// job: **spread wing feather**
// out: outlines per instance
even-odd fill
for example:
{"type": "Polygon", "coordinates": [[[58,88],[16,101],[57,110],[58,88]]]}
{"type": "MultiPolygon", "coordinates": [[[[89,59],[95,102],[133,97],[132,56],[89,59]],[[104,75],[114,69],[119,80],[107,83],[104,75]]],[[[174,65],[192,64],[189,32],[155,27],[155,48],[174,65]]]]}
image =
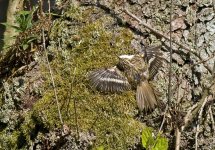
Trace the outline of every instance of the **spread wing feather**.
{"type": "Polygon", "coordinates": [[[150,80],[154,78],[154,77],[158,72],[159,68],[162,66],[162,62],[161,58],[157,57],[149,63],[149,78],[150,80]]]}
{"type": "Polygon", "coordinates": [[[160,52],[161,46],[160,44],[160,46],[156,46],[147,48],[144,50],[146,57],[146,59],[149,65],[149,80],[153,79],[156,74],[157,74],[158,70],[162,65],[162,57],[161,59],[162,53],[160,52]]]}
{"type": "Polygon", "coordinates": [[[144,53],[146,57],[145,56],[146,61],[148,61],[152,58],[156,56],[157,57],[161,56],[163,54],[160,52],[161,46],[160,44],[159,46],[155,46],[149,47],[144,48],[141,53],[144,53]]]}
{"type": "Polygon", "coordinates": [[[121,92],[126,90],[130,90],[130,85],[126,77],[123,76],[119,70],[115,67],[108,69],[102,69],[94,71],[89,74],[89,79],[91,83],[92,86],[98,90],[104,92],[121,92]]]}

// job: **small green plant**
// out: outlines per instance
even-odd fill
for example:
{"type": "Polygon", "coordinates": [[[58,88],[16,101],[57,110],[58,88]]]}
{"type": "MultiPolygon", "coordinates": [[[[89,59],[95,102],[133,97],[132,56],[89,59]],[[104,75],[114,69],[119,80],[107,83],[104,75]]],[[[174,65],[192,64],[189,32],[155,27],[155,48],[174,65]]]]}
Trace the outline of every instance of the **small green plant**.
{"type": "Polygon", "coordinates": [[[23,50],[27,50],[30,45],[30,43],[37,39],[38,38],[34,36],[30,36],[28,37],[22,41],[22,42],[20,46],[21,46],[23,50]]]}
{"type": "Polygon", "coordinates": [[[12,25],[7,23],[1,23],[4,25],[8,27],[10,27],[14,29],[15,29],[16,32],[23,32],[32,27],[32,25],[33,15],[36,9],[37,8],[34,8],[30,11],[19,11],[15,17],[15,21],[16,25],[12,25]]]}
{"type": "Polygon", "coordinates": [[[145,127],[143,131],[142,132],[142,146],[147,150],[167,150],[168,148],[168,142],[167,138],[162,137],[161,134],[158,134],[157,137],[154,137],[153,134],[153,129],[148,127],[146,129],[145,127]]]}
{"type": "MultiPolygon", "coordinates": [[[[25,34],[21,34],[23,33],[29,29],[32,28],[33,22],[33,16],[36,10],[36,7],[35,7],[30,11],[19,11],[15,16],[15,26],[14,24],[10,24],[6,22],[7,23],[0,23],[3,25],[7,27],[7,28],[11,28],[14,29],[15,32],[19,34],[18,35],[16,34],[10,37],[6,37],[7,40],[4,41],[6,41],[12,39],[16,39],[14,40],[20,39],[17,41],[22,41],[17,44],[14,45],[18,46],[17,45],[24,50],[26,50],[30,45],[30,43],[37,39],[34,35],[30,34],[31,35],[25,34]]],[[[10,48],[11,45],[9,45],[5,44],[4,47],[5,49],[10,48]]]]}

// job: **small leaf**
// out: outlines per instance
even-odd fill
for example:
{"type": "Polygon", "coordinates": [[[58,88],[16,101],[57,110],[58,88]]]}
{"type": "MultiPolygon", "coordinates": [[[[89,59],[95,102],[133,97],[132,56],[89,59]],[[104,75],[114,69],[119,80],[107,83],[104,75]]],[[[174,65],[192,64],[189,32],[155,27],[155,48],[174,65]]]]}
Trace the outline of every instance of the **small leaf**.
{"type": "Polygon", "coordinates": [[[152,129],[150,128],[144,128],[144,130],[142,132],[142,144],[144,148],[146,148],[150,147],[153,142],[152,131],[152,129]]]}
{"type": "Polygon", "coordinates": [[[5,21],[4,23],[0,23],[1,24],[7,27],[7,26],[11,26],[7,23],[5,21]]]}
{"type": "Polygon", "coordinates": [[[17,30],[18,32],[19,28],[18,26],[11,25],[7,23],[0,23],[1,24],[7,27],[13,28],[17,30]]]}
{"type": "Polygon", "coordinates": [[[156,141],[156,145],[151,149],[154,150],[167,150],[168,148],[168,142],[167,138],[161,137],[159,136],[156,141]]]}
{"type": "Polygon", "coordinates": [[[33,37],[29,37],[29,40],[28,38],[26,43],[30,43],[38,38],[32,36],[33,37]]]}
{"type": "Polygon", "coordinates": [[[30,46],[27,44],[23,44],[22,48],[23,46],[23,50],[25,50],[30,46]]]}
{"type": "Polygon", "coordinates": [[[104,146],[100,146],[95,149],[97,150],[104,150],[104,146]]]}

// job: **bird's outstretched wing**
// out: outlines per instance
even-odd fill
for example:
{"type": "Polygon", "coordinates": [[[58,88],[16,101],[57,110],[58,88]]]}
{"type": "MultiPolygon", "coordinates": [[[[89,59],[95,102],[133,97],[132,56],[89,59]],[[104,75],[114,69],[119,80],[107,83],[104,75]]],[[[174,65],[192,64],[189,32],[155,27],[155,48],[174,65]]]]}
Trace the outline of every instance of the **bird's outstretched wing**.
{"type": "Polygon", "coordinates": [[[152,80],[156,74],[157,74],[159,69],[162,65],[162,59],[159,57],[155,57],[149,64],[149,80],[152,80]]]}
{"type": "Polygon", "coordinates": [[[156,74],[157,74],[158,70],[162,65],[162,61],[163,62],[161,57],[162,55],[161,51],[160,53],[161,46],[153,46],[155,47],[150,47],[145,49],[144,51],[145,51],[146,58],[148,62],[149,66],[149,80],[153,79],[156,74]]]}
{"type": "Polygon", "coordinates": [[[160,57],[162,54],[160,50],[161,49],[161,45],[157,46],[147,47],[142,50],[142,53],[144,53],[146,57],[145,56],[146,60],[147,61],[148,61],[154,57],[160,57]]]}
{"type": "Polygon", "coordinates": [[[90,73],[89,74],[89,79],[91,83],[92,86],[98,90],[104,92],[121,92],[126,90],[130,90],[131,87],[126,77],[124,77],[121,73],[119,69],[118,70],[116,66],[109,69],[102,69],[94,71],[90,73]]]}
{"type": "Polygon", "coordinates": [[[160,104],[159,101],[156,96],[155,92],[153,88],[146,79],[145,81],[140,82],[140,83],[137,87],[136,98],[138,106],[141,111],[143,110],[147,111],[149,110],[153,110],[156,106],[160,104]]]}

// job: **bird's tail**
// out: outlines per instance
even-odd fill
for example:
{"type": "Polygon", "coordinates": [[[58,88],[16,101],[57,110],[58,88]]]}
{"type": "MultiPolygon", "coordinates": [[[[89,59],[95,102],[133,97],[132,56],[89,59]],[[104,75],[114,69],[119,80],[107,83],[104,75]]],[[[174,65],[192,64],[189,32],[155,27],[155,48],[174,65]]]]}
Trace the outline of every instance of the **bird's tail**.
{"type": "Polygon", "coordinates": [[[145,81],[141,81],[139,85],[137,87],[136,98],[138,106],[141,111],[143,110],[148,111],[148,110],[152,110],[157,106],[160,104],[159,100],[158,100],[156,91],[153,88],[146,79],[145,81]]]}

